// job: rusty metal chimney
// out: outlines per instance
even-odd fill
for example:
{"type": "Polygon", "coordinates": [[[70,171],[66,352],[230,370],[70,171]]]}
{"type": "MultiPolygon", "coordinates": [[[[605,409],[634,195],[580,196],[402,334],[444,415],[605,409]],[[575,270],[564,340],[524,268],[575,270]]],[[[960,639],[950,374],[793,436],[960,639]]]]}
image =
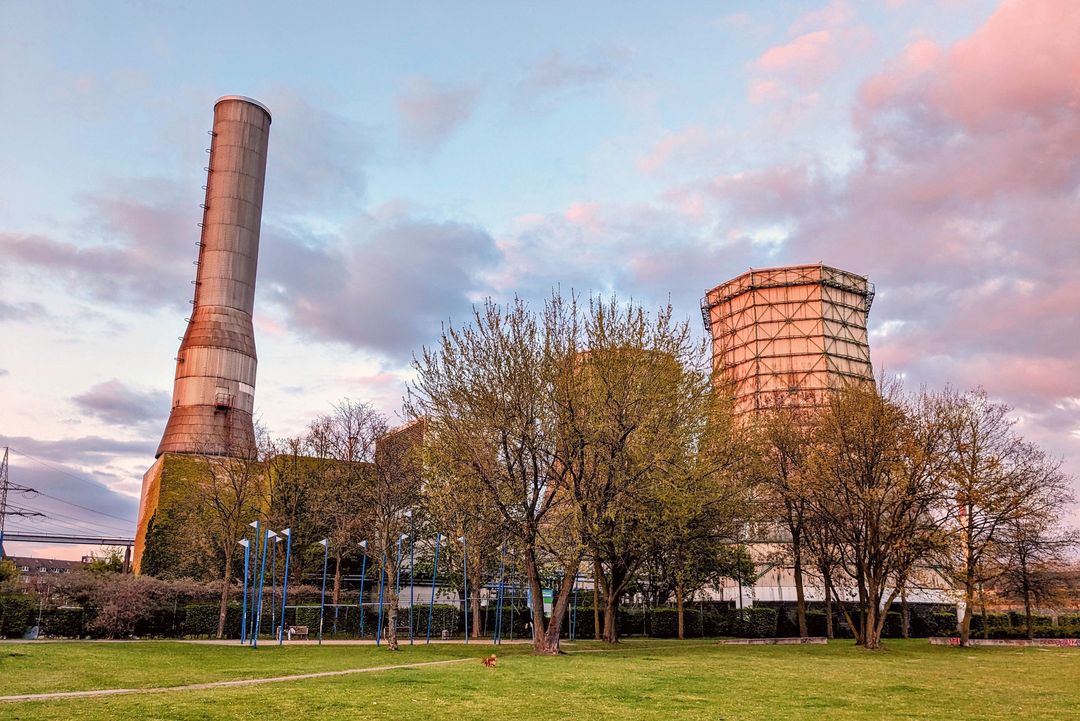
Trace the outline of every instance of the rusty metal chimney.
{"type": "Polygon", "coordinates": [[[176,359],[176,373],[170,416],[156,454],[183,453],[214,455],[245,455],[255,443],[252,415],[257,362],[252,320],[269,128],[272,118],[267,107],[245,96],[226,96],[216,100],[200,243],[192,313],[176,359]]]}

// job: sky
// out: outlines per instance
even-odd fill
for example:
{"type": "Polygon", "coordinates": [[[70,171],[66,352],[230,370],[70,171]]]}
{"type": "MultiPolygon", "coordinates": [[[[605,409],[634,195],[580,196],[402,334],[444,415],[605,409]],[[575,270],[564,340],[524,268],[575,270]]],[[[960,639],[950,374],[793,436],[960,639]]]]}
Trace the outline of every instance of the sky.
{"type": "MultiPolygon", "coordinates": [[[[169,3],[0,1],[0,445],[11,446],[11,479],[50,496],[13,497],[14,504],[44,510],[50,518],[9,520],[8,529],[132,535],[143,473],[150,464],[168,412],[175,356],[191,294],[213,101],[227,93],[255,97],[273,111],[254,319],[259,358],[255,413],[274,435],[294,435],[344,397],[371,402],[396,420],[414,352],[436,340],[443,324],[467,322],[472,304],[487,298],[541,300],[553,289],[612,294],[653,306],[672,301],[677,315],[697,321],[703,292],[748,268],[821,261],[869,277],[878,290],[870,316],[871,355],[879,373],[901,374],[910,388],[977,387],[1013,407],[1020,430],[1080,474],[1080,4],[1072,0],[916,0],[629,3],[625,2],[169,3]]],[[[9,553],[78,558],[85,548],[7,543],[9,553]]]]}

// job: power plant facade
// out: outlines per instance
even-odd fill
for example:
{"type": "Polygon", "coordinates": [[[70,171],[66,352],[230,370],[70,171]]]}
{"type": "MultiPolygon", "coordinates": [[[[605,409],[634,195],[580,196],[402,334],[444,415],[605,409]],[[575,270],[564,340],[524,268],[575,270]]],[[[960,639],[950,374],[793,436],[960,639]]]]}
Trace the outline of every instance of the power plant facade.
{"type": "Polygon", "coordinates": [[[170,415],[156,453],[157,460],[144,476],[135,549],[135,569],[139,570],[146,542],[146,533],[163,499],[170,495],[168,462],[171,454],[249,457],[255,444],[253,413],[257,360],[252,320],[271,113],[260,102],[241,96],[226,96],[216,100],[203,209],[191,314],[176,357],[176,370],[170,415]]]}
{"type": "Polygon", "coordinates": [[[712,340],[713,367],[717,377],[731,384],[738,413],[752,412],[782,402],[816,404],[825,392],[846,382],[874,380],[867,335],[867,320],[875,289],[866,277],[821,264],[751,270],[706,292],[702,305],[702,316],[712,340]]]}

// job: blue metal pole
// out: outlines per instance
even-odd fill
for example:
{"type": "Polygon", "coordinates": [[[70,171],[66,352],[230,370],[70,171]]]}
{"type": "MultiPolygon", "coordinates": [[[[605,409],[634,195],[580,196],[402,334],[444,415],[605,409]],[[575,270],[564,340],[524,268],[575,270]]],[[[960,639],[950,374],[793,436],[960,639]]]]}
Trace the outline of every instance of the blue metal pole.
{"type": "Polygon", "coordinates": [[[431,587],[431,596],[429,608],[429,614],[425,644],[430,644],[431,629],[433,622],[433,611],[435,598],[436,578],[437,574],[439,550],[441,534],[436,533],[436,540],[431,587]]]}
{"type": "MultiPolygon", "coordinates": [[[[257,575],[253,569],[251,580],[251,613],[249,617],[250,627],[248,631],[248,637],[250,638],[254,630],[254,615],[256,599],[255,586],[257,575]]],[[[253,558],[256,563],[258,561],[259,541],[261,528],[260,521],[256,519],[253,526],[255,530],[253,541],[253,558]]]]}
{"type": "Polygon", "coordinates": [[[497,644],[501,642],[501,628],[502,616],[503,594],[503,583],[505,568],[505,545],[500,548],[500,565],[499,580],[497,588],[496,601],[497,605],[495,622],[493,632],[493,644],[497,644]]]}
{"type": "Polygon", "coordinates": [[[283,589],[281,607],[281,624],[278,630],[278,634],[279,645],[283,643],[284,633],[285,617],[287,590],[289,570],[289,565],[291,553],[291,529],[285,529],[282,533],[286,535],[286,555],[283,580],[283,589]]]}
{"type": "Polygon", "coordinates": [[[322,579],[321,601],[320,606],[319,633],[319,645],[321,645],[323,638],[326,581],[328,554],[328,539],[324,539],[319,543],[324,546],[324,561],[322,579]]]}
{"type": "Polygon", "coordinates": [[[410,539],[410,596],[409,619],[409,641],[410,645],[414,645],[414,636],[413,613],[415,587],[414,578],[415,541],[415,536],[410,539]]]}
{"type": "Polygon", "coordinates": [[[510,632],[510,640],[513,642],[515,609],[516,595],[516,589],[515,576],[512,569],[510,579],[511,607],[510,632]]]}
{"type": "Polygon", "coordinates": [[[468,589],[467,566],[467,549],[465,535],[460,538],[463,545],[463,566],[464,588],[465,634],[465,643],[468,644],[469,640],[469,608],[468,589]]]}
{"type": "Polygon", "coordinates": [[[361,574],[359,598],[360,616],[360,637],[362,638],[364,631],[364,587],[366,575],[366,565],[367,557],[366,553],[367,543],[367,539],[360,544],[362,550],[362,570],[361,574]]]}
{"type": "Polygon", "coordinates": [[[271,595],[270,603],[271,617],[271,634],[274,634],[277,626],[275,622],[276,600],[276,567],[277,547],[280,540],[280,535],[275,539],[274,548],[274,554],[272,554],[272,572],[271,595]]]}
{"type": "Polygon", "coordinates": [[[383,559],[380,570],[379,604],[378,613],[378,617],[376,633],[376,644],[378,647],[381,643],[383,604],[384,581],[386,577],[385,571],[386,553],[384,549],[383,559]]]}
{"type": "Polygon", "coordinates": [[[253,648],[257,648],[258,635],[261,629],[261,621],[265,574],[265,564],[268,546],[270,541],[270,530],[268,527],[264,532],[263,546],[258,585],[258,598],[256,615],[255,632],[252,638],[252,642],[253,648]]]}
{"type": "Polygon", "coordinates": [[[247,539],[242,539],[239,543],[245,548],[244,561],[243,594],[241,630],[241,645],[246,642],[247,595],[250,551],[250,541],[247,539]]]}
{"type": "Polygon", "coordinates": [[[403,536],[399,536],[397,543],[397,560],[396,573],[395,594],[399,594],[400,590],[401,565],[402,547],[403,536]]]}

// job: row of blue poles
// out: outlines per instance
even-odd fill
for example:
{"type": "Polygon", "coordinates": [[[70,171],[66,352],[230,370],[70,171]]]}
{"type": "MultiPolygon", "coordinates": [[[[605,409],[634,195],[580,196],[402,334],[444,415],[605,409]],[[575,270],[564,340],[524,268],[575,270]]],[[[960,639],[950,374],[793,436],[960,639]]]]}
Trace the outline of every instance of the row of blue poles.
{"type": "MultiPolygon", "coordinates": [[[[243,594],[241,628],[241,644],[246,644],[250,635],[252,647],[257,647],[261,625],[266,558],[271,537],[274,539],[275,549],[272,564],[272,584],[276,588],[276,545],[284,538],[286,542],[285,562],[282,594],[280,623],[277,628],[278,645],[282,644],[291,551],[291,529],[285,529],[279,534],[266,527],[262,534],[261,560],[257,574],[250,574],[253,583],[258,582],[258,591],[252,590],[253,617],[249,634],[248,619],[248,585],[252,547],[249,539],[243,539],[238,543],[245,548],[243,594]]],[[[258,520],[251,524],[255,529],[255,550],[258,554],[261,526],[258,520]]]]}
{"type": "MultiPolygon", "coordinates": [[[[252,590],[251,646],[256,647],[261,626],[262,606],[267,549],[271,538],[275,538],[275,544],[285,537],[286,547],[280,622],[276,631],[279,644],[283,643],[289,567],[291,552],[291,529],[286,529],[278,534],[266,527],[262,535],[261,560],[257,574],[250,574],[252,583],[258,583],[258,591],[252,590]]],[[[506,545],[500,548],[500,570],[496,593],[497,602],[495,627],[493,631],[492,642],[500,645],[502,641],[503,609],[506,596],[505,561],[506,545]]],[[[241,627],[241,644],[248,643],[248,581],[250,570],[251,541],[243,538],[239,543],[245,548],[243,596],[241,627]]],[[[429,644],[434,611],[440,546],[445,536],[436,533],[429,613],[425,643],[429,644]]],[[[323,638],[329,540],[325,538],[318,542],[324,549],[318,639],[320,646],[323,638]]],[[[463,545],[463,560],[465,644],[469,642],[469,622],[467,546],[465,536],[457,538],[463,545]]],[[[415,579],[414,575],[415,543],[415,537],[410,542],[410,599],[409,612],[410,646],[414,641],[413,607],[415,602],[415,579]]],[[[364,540],[359,545],[363,551],[359,600],[360,618],[360,636],[364,631],[363,603],[368,541],[364,540]]],[[[384,569],[380,573],[379,606],[376,637],[376,644],[380,646],[386,575],[384,569]]],[[[402,542],[411,537],[402,533],[397,540],[397,576],[394,590],[400,593],[402,550],[402,542]]],[[[570,631],[570,639],[575,640],[577,601],[578,592],[575,574],[570,631]]],[[[255,528],[256,553],[258,553],[261,523],[257,520],[250,525],[255,528]]],[[[272,563],[272,582],[276,587],[276,551],[272,563]]],[[[514,606],[511,610],[511,640],[512,636],[514,606]]],[[[385,568],[386,554],[384,550],[382,567],[385,568]]]]}

